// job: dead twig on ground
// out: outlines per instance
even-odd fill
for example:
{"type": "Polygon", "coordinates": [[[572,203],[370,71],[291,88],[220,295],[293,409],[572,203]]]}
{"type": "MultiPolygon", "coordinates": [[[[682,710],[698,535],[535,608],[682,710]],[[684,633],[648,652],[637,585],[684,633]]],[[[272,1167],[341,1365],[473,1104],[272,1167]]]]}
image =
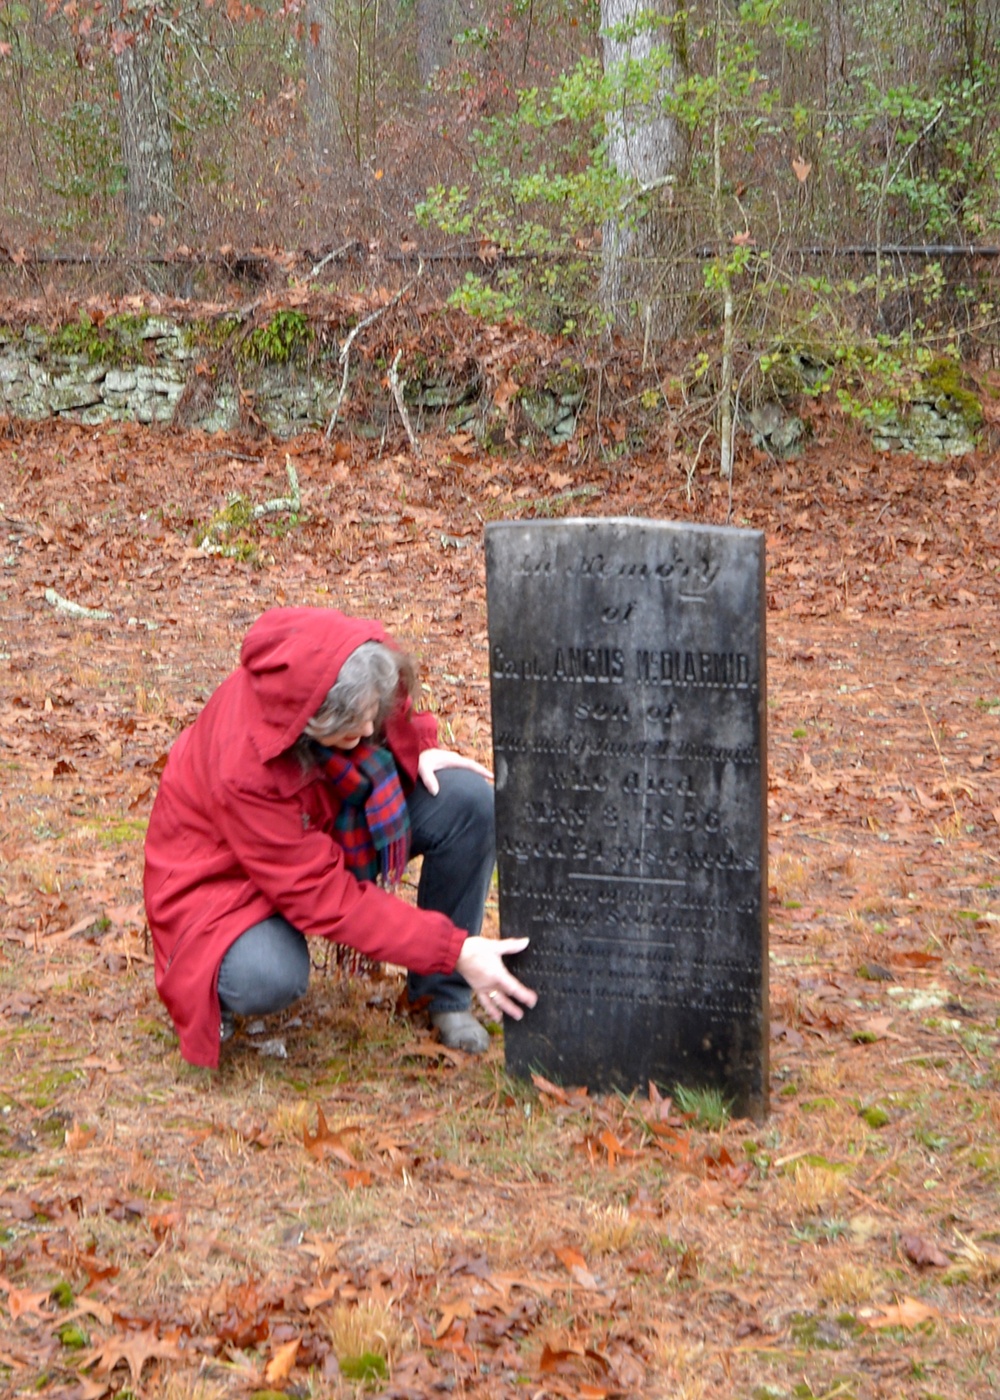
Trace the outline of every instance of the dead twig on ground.
{"type": "Polygon", "coordinates": [[[403,387],[405,380],[401,381],[398,372],[398,367],[402,352],[397,350],[388,375],[390,390],[415,456],[419,456],[421,451],[420,443],[412,427],[403,398],[403,387]]]}
{"type": "Polygon", "coordinates": [[[307,280],[314,280],[323,269],[331,263],[336,261],[359,246],[354,239],[327,254],[314,265],[307,275],[307,280]]]}
{"type": "Polygon", "coordinates": [[[103,609],[89,608],[65,598],[50,587],[45,589],[44,598],[53,608],[70,616],[83,620],[108,620],[112,619],[112,613],[103,609]]]}
{"type": "Polygon", "coordinates": [[[956,826],[960,826],[961,820],[954,794],[952,782],[948,775],[947,765],[942,752],[939,741],[933,727],[925,705],[921,700],[921,709],[943,771],[945,789],[951,802],[956,826]]]}
{"type": "Polygon", "coordinates": [[[342,367],[342,378],[339,392],[325,434],[325,440],[329,440],[333,432],[346,391],[349,369],[349,357],[352,344],[358,335],[401,301],[423,275],[424,264],[421,258],[415,276],[384,305],[364,318],[354,327],[345,340],[338,357],[342,367]]]}
{"type": "MultiPolygon", "coordinates": [[[[297,514],[301,508],[301,492],[296,469],[290,457],[286,455],[285,464],[289,487],[289,495],[269,499],[251,506],[246,510],[243,523],[256,522],[268,515],[284,513],[297,514]]],[[[230,501],[229,510],[223,510],[208,526],[197,547],[205,554],[225,555],[231,552],[231,546],[223,539],[233,528],[234,522],[231,516],[232,506],[244,500],[241,496],[230,501]]]]}

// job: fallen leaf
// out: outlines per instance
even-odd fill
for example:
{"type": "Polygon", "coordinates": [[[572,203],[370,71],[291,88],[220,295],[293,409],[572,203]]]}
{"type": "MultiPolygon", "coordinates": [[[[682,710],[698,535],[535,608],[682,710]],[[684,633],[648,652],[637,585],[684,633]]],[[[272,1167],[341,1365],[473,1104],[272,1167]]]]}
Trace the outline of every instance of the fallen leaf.
{"type": "Polygon", "coordinates": [[[329,1129],[321,1107],[317,1105],[317,1130],[315,1135],[310,1135],[307,1126],[303,1124],[303,1139],[306,1150],[318,1160],[322,1159],[327,1152],[348,1167],[357,1168],[359,1164],[345,1143],[345,1134],[340,1131],[334,1132],[329,1129]]]}
{"type": "Polygon", "coordinates": [[[184,1217],[183,1213],[179,1208],[152,1215],[147,1222],[155,1238],[160,1241],[176,1230],[183,1223],[184,1217]]]}
{"type": "Polygon", "coordinates": [[[114,1057],[104,1059],[91,1055],[79,1061],[82,1068],[101,1070],[109,1074],[119,1074],[124,1072],[124,1066],[114,1057]]]}
{"type": "Polygon", "coordinates": [[[442,1316],[435,1331],[435,1338],[439,1340],[447,1334],[456,1320],[470,1320],[475,1314],[475,1306],[469,1297],[462,1297],[442,1304],[442,1316]]]}
{"type": "Polygon", "coordinates": [[[22,1316],[34,1315],[44,1319],[52,1315],[44,1305],[50,1300],[50,1293],[46,1291],[33,1292],[27,1289],[23,1290],[8,1286],[7,1309],[12,1319],[16,1319],[22,1316]]]}
{"type": "Polygon", "coordinates": [[[462,1182],[469,1182],[472,1178],[472,1173],[453,1162],[438,1160],[438,1166],[442,1173],[450,1177],[454,1180],[462,1182]]]}
{"type": "Polygon", "coordinates": [[[101,917],[100,912],[89,912],[65,930],[60,930],[46,935],[46,942],[56,939],[63,940],[71,938],[79,933],[92,928],[101,917]]]}
{"type": "Polygon", "coordinates": [[[70,1128],[65,1131],[65,1145],[71,1151],[80,1151],[90,1146],[96,1138],[97,1132],[96,1127],[85,1127],[74,1121],[70,1128]]]}
{"type": "Polygon", "coordinates": [[[531,1080],[540,1093],[545,1094],[564,1104],[569,1104],[568,1096],[565,1090],[537,1073],[531,1073],[531,1080]]]}
{"type": "Polygon", "coordinates": [[[59,1314],[60,1322],[67,1322],[79,1317],[94,1317],[104,1326],[110,1329],[114,1324],[114,1314],[111,1308],[98,1300],[84,1296],[79,1298],[76,1306],[67,1312],[59,1314]]]}
{"type": "Polygon", "coordinates": [[[433,1041],[429,1039],[412,1043],[402,1048],[397,1054],[397,1058],[401,1059],[416,1056],[421,1056],[440,1060],[443,1059],[456,1066],[461,1066],[468,1062],[464,1052],[449,1048],[439,1041],[433,1041]]]}
{"type": "Polygon", "coordinates": [[[600,1287],[596,1278],[589,1270],[583,1256],[577,1251],[569,1247],[563,1247],[553,1250],[556,1256],[568,1271],[575,1282],[585,1289],[596,1290],[600,1287]]]}
{"type": "Polygon", "coordinates": [[[139,1385],[143,1368],[147,1361],[158,1359],[167,1360],[181,1360],[184,1356],[173,1340],[159,1339],[155,1327],[150,1326],[141,1332],[111,1339],[102,1346],[91,1351],[81,1358],[81,1364],[87,1367],[94,1365],[98,1371],[111,1372],[120,1362],[125,1362],[128,1366],[134,1388],[139,1385]]]}
{"type": "Polygon", "coordinates": [[[925,967],[942,962],[941,955],[920,950],[906,950],[892,956],[892,962],[919,968],[925,967]]]}
{"type": "Polygon", "coordinates": [[[800,183],[804,183],[808,178],[812,169],[812,164],[797,156],[792,159],[792,167],[797,179],[800,183]]]}
{"type": "Polygon", "coordinates": [[[346,1185],[351,1189],[355,1189],[359,1187],[367,1187],[371,1185],[373,1180],[372,1173],[366,1169],[348,1169],[343,1174],[343,1179],[346,1185]]]}
{"type": "Polygon", "coordinates": [[[679,1279],[686,1280],[697,1279],[700,1267],[700,1256],[696,1250],[688,1248],[684,1250],[677,1266],[677,1275],[679,1279]]]}
{"type": "Polygon", "coordinates": [[[949,1257],[931,1241],[916,1233],[905,1233],[899,1239],[904,1252],[911,1261],[921,1267],[935,1266],[940,1267],[947,1267],[951,1261],[949,1257]]]}
{"type": "Polygon", "coordinates": [[[339,1252],[342,1242],[337,1240],[317,1240],[302,1244],[301,1250],[315,1259],[319,1269],[324,1270],[335,1267],[339,1262],[339,1252]]]}
{"type": "Polygon", "coordinates": [[[939,811],[948,805],[947,801],[931,798],[918,784],[914,784],[914,791],[920,804],[926,811],[931,812],[939,811]]]}
{"type": "MultiPolygon", "coordinates": [[[[890,1033],[890,1027],[894,1018],[890,1013],[866,1018],[861,1024],[861,1030],[867,1034],[880,1039],[886,1038],[890,1033]]],[[[900,1038],[893,1036],[894,1040],[900,1038]]]]}
{"type": "Polygon", "coordinates": [[[305,1306],[310,1312],[336,1299],[342,1287],[349,1282],[349,1275],[343,1272],[331,1275],[324,1286],[306,1290],[300,1297],[305,1306]]]}
{"type": "MultiPolygon", "coordinates": [[[[539,1371],[542,1375],[579,1373],[581,1369],[591,1376],[596,1373],[606,1376],[611,1374],[612,1367],[608,1358],[593,1348],[577,1346],[554,1347],[546,1340],[539,1361],[539,1371]]],[[[604,1397],[610,1393],[607,1387],[594,1384],[590,1381],[577,1380],[574,1393],[579,1396],[604,1397]]]]}
{"type": "Polygon", "coordinates": [[[72,1400],[100,1400],[109,1393],[111,1387],[108,1381],[96,1381],[81,1375],[70,1393],[72,1400]]]}
{"type": "Polygon", "coordinates": [[[278,1347],[265,1369],[265,1379],[269,1385],[279,1384],[287,1379],[294,1365],[301,1343],[301,1338],[297,1337],[278,1347]]]}
{"type": "Polygon", "coordinates": [[[543,1375],[555,1373],[566,1369],[567,1365],[578,1366],[585,1364],[585,1359],[582,1349],[562,1348],[554,1348],[546,1341],[539,1362],[539,1372],[543,1375]]]}
{"type": "Polygon", "coordinates": [[[916,1299],[904,1297],[900,1303],[884,1308],[881,1314],[865,1321],[865,1325],[870,1329],[875,1330],[898,1326],[907,1329],[913,1329],[939,1316],[939,1310],[916,1299]]]}

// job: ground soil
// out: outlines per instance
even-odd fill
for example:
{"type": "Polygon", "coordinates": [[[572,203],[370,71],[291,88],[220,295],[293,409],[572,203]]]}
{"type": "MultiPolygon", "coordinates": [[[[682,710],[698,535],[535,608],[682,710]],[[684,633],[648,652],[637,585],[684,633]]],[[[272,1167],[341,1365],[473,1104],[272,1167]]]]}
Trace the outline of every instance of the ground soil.
{"type": "Polygon", "coordinates": [[[0,454],[0,1394],[194,1396],[387,1394],[392,1396],[985,1397],[997,1394],[1000,1260],[997,930],[1000,919],[1000,707],[996,461],[985,454],[938,466],[875,454],[848,423],[827,418],[797,462],[741,458],[732,487],[677,457],[584,451],[484,457],[466,437],[376,447],[309,437],[286,444],[126,428],[9,425],[0,454]],[[243,1026],[216,1074],[186,1066],[155,990],[141,898],[142,836],[168,746],[236,661],[242,633],[273,604],[332,604],[379,617],[424,660],[424,695],[455,747],[490,760],[482,522],[533,515],[623,514],[752,525],[767,535],[772,1112],[765,1122],[706,1126],[666,1100],[622,1099],[508,1080],[499,1028],[484,1059],[445,1052],[401,1004],[399,974],[345,976],[323,965],[298,1013],[267,1027],[243,1026]],[[303,506],[225,533],[239,558],[199,549],[207,525],[237,492],[256,503],[286,493],[286,452],[299,472],[303,506]],[[109,614],[98,619],[66,611],[61,599],[109,614]]]}

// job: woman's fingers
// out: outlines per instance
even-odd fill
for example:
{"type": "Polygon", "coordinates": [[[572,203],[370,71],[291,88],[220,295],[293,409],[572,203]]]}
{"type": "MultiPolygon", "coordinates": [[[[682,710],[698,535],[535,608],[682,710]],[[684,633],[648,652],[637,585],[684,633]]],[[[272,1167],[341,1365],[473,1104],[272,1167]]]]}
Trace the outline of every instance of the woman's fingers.
{"type": "Polygon", "coordinates": [[[435,774],[447,768],[462,768],[476,773],[492,783],[493,776],[490,770],[476,760],[442,749],[429,749],[421,753],[418,762],[418,774],[431,796],[436,796],[439,791],[439,784],[435,774]]]}
{"type": "Polygon", "coordinates": [[[518,979],[507,969],[503,961],[504,956],[522,951],[528,944],[528,938],[490,940],[479,937],[469,937],[465,941],[455,968],[474,990],[485,1009],[494,1015],[501,1011],[514,1019],[520,1020],[523,1015],[522,1007],[532,1008],[537,1003],[537,994],[518,979]]]}
{"type": "MultiPolygon", "coordinates": [[[[487,992],[479,991],[477,995],[481,1003],[488,1013],[495,1018],[502,1012],[514,1020],[523,1019],[524,1010],[512,996],[497,989],[487,992]]],[[[537,994],[518,982],[517,987],[517,995],[528,1008],[533,1007],[537,1001],[537,994]]]]}

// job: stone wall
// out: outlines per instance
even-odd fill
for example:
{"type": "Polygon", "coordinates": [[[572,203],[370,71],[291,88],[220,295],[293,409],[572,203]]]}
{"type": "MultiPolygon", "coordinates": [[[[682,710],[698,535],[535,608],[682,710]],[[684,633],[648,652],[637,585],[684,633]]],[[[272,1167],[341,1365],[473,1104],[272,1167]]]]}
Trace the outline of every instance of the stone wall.
{"type": "MultiPolygon", "coordinates": [[[[251,330],[235,314],[226,321],[186,324],[161,315],[109,318],[97,326],[85,316],[53,333],[31,325],[22,329],[0,326],[0,414],[35,421],[64,416],[86,424],[125,421],[221,431],[254,423],[281,437],[328,426],[336,409],[350,431],[366,437],[384,432],[388,400],[385,379],[386,357],[354,355],[350,361],[351,387],[341,404],[343,377],[338,338],[347,327],[313,329],[302,312],[280,312],[251,330]],[[276,338],[287,352],[280,364],[259,355],[239,355],[249,338],[278,323],[282,314],[296,316],[303,339],[293,346],[276,338]]],[[[526,447],[544,437],[556,444],[573,439],[586,404],[587,374],[564,358],[564,348],[530,335],[501,368],[503,376],[515,375],[515,394],[494,395],[483,362],[495,358],[493,345],[470,346],[460,365],[438,327],[420,338],[428,353],[415,353],[401,392],[419,430],[429,425],[468,429],[484,444],[494,446],[513,440],[526,447]]],[[[896,411],[869,416],[875,450],[904,450],[931,462],[962,455],[979,445],[984,425],[981,406],[954,363],[941,361],[932,366],[896,411]]],[[[765,403],[743,418],[754,442],[778,458],[803,451],[808,426],[788,404],[765,403]]],[[[637,436],[656,435],[662,415],[653,407],[644,425],[631,420],[637,436]]],[[[650,381],[654,403],[659,404],[659,385],[650,381]]]]}
{"type": "Polygon", "coordinates": [[[32,422],[65,415],[88,425],[124,420],[149,424],[177,422],[211,431],[238,427],[241,413],[241,388],[257,419],[281,437],[326,424],[337,400],[339,385],[333,374],[324,374],[299,364],[252,366],[239,375],[219,373],[187,327],[165,318],[152,316],[130,328],[134,363],[105,363],[91,351],[60,348],[60,339],[32,326],[18,331],[0,327],[0,412],[32,422]]]}

